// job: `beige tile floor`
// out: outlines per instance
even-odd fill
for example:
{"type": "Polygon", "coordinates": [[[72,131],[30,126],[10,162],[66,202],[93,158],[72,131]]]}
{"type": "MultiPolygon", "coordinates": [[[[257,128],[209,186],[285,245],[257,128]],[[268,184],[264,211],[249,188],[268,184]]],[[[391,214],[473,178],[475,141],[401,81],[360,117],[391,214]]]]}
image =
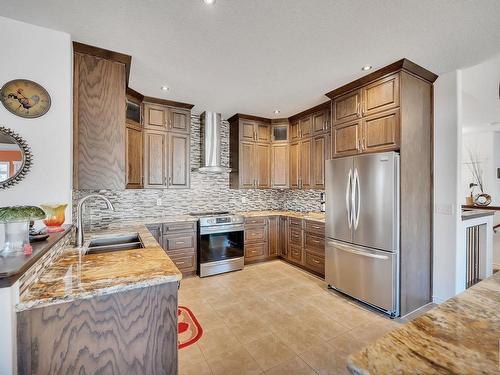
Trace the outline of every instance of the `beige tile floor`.
{"type": "Polygon", "coordinates": [[[179,304],[191,308],[204,330],[202,338],[197,343],[179,351],[179,375],[284,374],[288,375],[311,374],[346,374],[346,359],[348,355],[398,326],[401,322],[387,318],[327,289],[324,281],[282,261],[274,261],[245,267],[242,271],[201,279],[197,277],[182,280],[179,295],[179,304]]]}

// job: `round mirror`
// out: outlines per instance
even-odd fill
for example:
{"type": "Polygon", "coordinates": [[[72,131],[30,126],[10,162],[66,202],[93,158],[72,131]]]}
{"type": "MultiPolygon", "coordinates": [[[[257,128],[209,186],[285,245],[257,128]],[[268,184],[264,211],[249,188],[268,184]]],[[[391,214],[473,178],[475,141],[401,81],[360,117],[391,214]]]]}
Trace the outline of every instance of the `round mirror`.
{"type": "Polygon", "coordinates": [[[9,129],[4,127],[0,126],[0,189],[4,189],[9,187],[22,180],[27,173],[31,165],[32,156],[30,148],[24,140],[18,135],[9,129]]]}

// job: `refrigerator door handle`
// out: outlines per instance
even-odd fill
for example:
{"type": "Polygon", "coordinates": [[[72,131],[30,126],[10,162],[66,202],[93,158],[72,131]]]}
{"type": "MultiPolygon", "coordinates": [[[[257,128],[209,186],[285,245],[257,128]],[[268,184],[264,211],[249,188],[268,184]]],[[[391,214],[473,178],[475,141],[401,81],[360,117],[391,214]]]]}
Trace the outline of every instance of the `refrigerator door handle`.
{"type": "Polygon", "coordinates": [[[353,215],[353,221],[354,229],[357,229],[359,222],[360,207],[361,203],[360,188],[359,173],[358,175],[357,167],[354,171],[354,176],[353,180],[354,180],[353,186],[352,199],[352,206],[355,207],[355,212],[353,215]]]}
{"type": "Polygon", "coordinates": [[[339,245],[338,243],[330,242],[328,242],[328,245],[332,246],[339,250],[343,251],[362,256],[378,259],[386,260],[390,257],[387,256],[375,254],[368,253],[363,251],[359,251],[354,249],[339,245]]]}
{"type": "Polygon", "coordinates": [[[350,230],[352,227],[352,208],[351,204],[352,196],[352,169],[350,169],[348,175],[348,177],[346,187],[346,204],[347,216],[348,226],[350,230]]]}

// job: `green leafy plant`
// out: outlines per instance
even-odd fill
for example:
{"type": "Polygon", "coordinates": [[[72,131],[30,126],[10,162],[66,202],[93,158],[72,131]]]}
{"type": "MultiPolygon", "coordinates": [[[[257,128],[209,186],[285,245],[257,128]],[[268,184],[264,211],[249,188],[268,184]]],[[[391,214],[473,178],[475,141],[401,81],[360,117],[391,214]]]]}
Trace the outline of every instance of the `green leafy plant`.
{"type": "Polygon", "coordinates": [[[7,207],[0,207],[0,222],[12,222],[26,220],[37,220],[44,219],[46,216],[45,212],[39,207],[35,206],[9,206],[7,207]]]}

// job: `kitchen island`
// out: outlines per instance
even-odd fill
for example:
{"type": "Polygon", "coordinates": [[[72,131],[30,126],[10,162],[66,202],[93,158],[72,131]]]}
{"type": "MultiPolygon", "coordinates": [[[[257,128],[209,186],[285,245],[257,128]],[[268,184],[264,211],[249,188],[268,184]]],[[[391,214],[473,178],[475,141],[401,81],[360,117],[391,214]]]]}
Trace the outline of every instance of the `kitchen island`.
{"type": "Polygon", "coordinates": [[[499,352],[500,332],[500,272],[496,274],[450,299],[432,310],[384,336],[348,359],[348,369],[354,374],[491,374],[500,372],[499,352]]]}
{"type": "Polygon", "coordinates": [[[40,275],[39,279],[22,294],[17,305],[18,374],[71,373],[95,373],[100,371],[110,373],[159,374],[177,374],[177,291],[182,275],[145,226],[139,225],[90,235],[91,239],[112,235],[138,234],[144,248],[82,255],[78,248],[68,247],[59,258],[40,275]]]}

